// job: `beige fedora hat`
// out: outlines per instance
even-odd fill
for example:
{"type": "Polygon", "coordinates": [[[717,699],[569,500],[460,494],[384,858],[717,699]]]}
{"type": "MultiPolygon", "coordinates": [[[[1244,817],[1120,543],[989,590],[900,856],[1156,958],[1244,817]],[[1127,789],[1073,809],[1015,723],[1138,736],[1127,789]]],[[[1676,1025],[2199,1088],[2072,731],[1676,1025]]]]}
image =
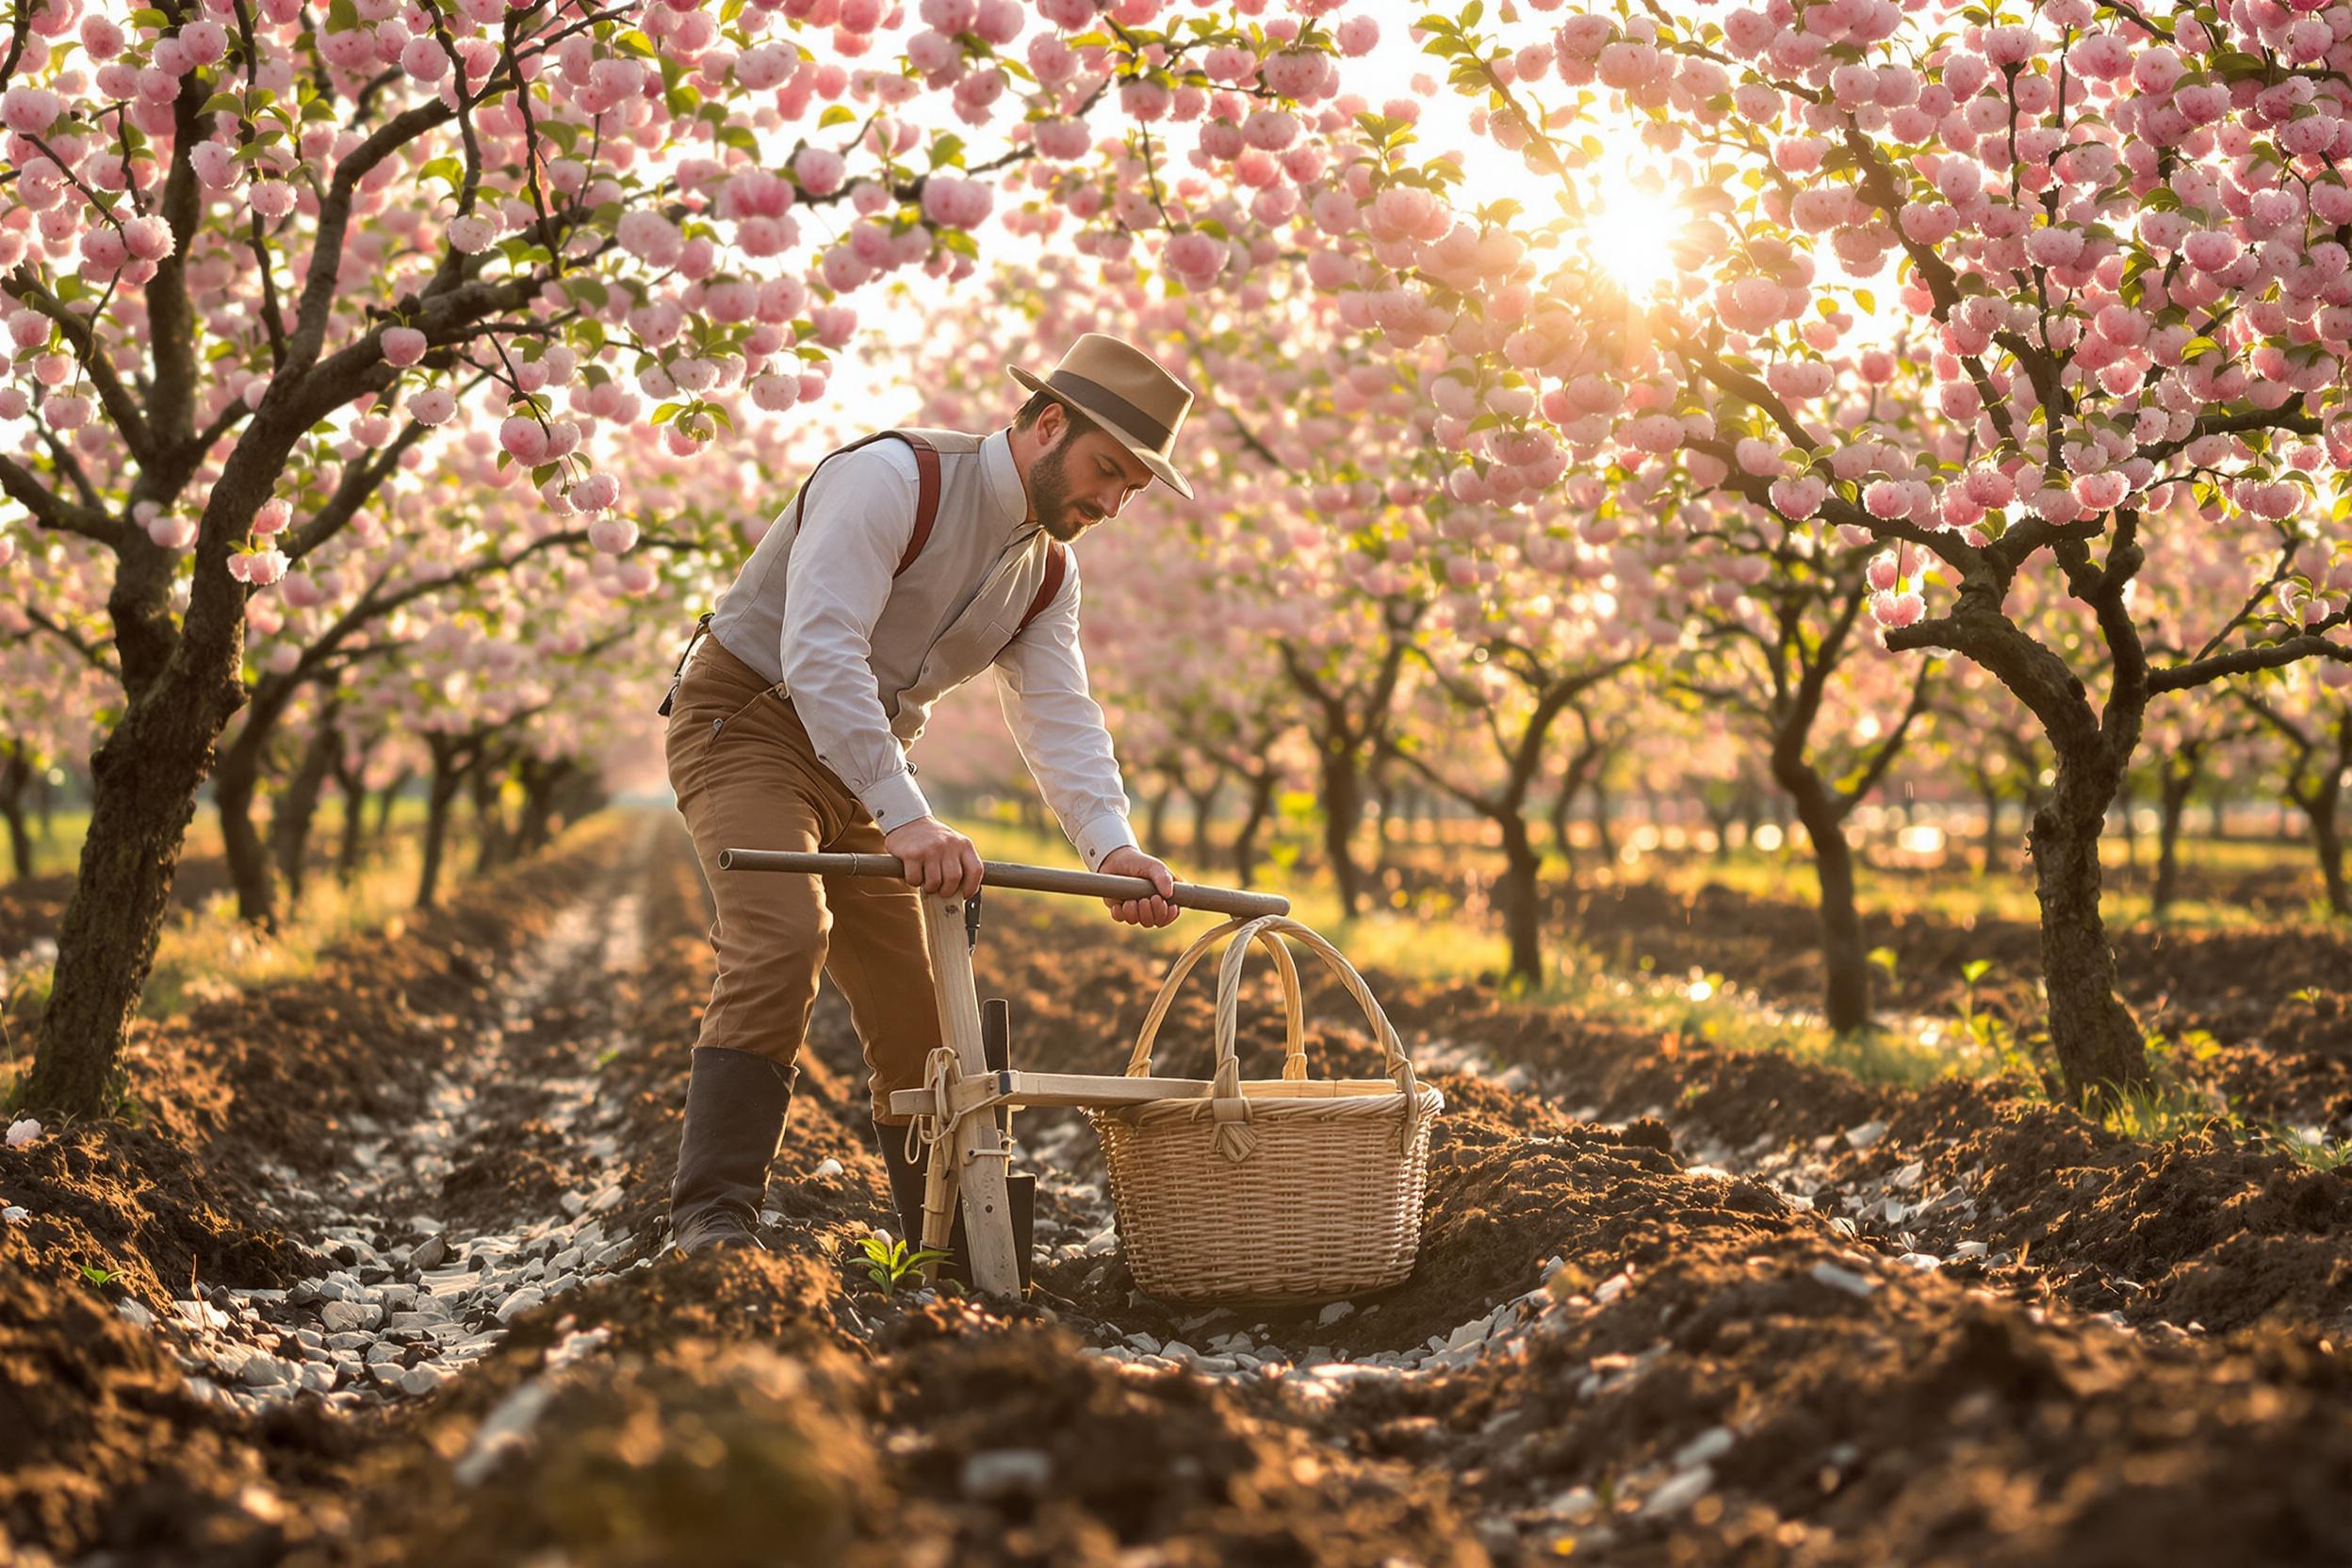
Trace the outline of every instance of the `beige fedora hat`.
{"type": "Polygon", "coordinates": [[[1075,340],[1055,368],[1042,380],[1017,366],[1005,369],[1024,387],[1054,395],[1119,441],[1156,475],[1187,499],[1194,496],[1190,485],[1171,464],[1174,442],[1194,398],[1192,391],[1146,353],[1121,339],[1090,332],[1075,340]]]}

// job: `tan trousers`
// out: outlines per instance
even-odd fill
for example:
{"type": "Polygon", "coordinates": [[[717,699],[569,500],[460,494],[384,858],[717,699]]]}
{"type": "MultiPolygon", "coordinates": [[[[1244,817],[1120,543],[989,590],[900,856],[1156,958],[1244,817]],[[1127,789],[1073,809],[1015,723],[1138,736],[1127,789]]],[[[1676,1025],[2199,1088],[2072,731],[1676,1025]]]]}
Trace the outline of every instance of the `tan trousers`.
{"type": "Polygon", "coordinates": [[[919,893],[907,883],[877,878],[825,877],[719,869],[718,854],[727,847],[886,854],[883,836],[863,806],[817,757],[790,700],[711,638],[704,638],[683,675],[665,735],[668,774],[716,905],[711,939],[718,968],[697,1044],[756,1053],[791,1065],[803,1045],[821,972],[829,974],[848,1002],[869,1070],[869,1087],[877,1119],[904,1125],[886,1111],[890,1092],[920,1086],[926,1057],[941,1042],[919,893]]]}

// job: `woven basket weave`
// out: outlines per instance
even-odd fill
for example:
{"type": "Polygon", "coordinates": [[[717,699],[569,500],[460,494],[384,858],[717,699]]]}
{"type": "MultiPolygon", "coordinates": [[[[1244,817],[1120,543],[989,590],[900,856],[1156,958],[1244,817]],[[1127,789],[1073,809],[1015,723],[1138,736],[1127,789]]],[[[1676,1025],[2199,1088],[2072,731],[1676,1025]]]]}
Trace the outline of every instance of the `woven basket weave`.
{"type": "Polygon", "coordinates": [[[1151,1076],[1152,1045],[1181,983],[1207,951],[1230,938],[1217,974],[1215,1075],[1204,1095],[1087,1112],[1102,1143],[1120,1235],[1135,1282],[1147,1294],[1172,1301],[1290,1303],[1331,1300],[1398,1282],[1411,1273],[1419,1246],[1430,1128],[1444,1102],[1437,1091],[1419,1085],[1392,1026],[1355,969],[1323,937],[1284,916],[1231,921],[1204,934],[1173,965],[1137,1038],[1128,1075],[1151,1076]],[[1385,1055],[1389,1077],[1364,1081],[1308,1078],[1298,976],[1284,937],[1320,956],[1358,1003],[1385,1055]],[[1239,977],[1248,948],[1254,942],[1269,950],[1281,986],[1288,1038],[1282,1078],[1243,1081],[1236,1051],[1239,977]]]}

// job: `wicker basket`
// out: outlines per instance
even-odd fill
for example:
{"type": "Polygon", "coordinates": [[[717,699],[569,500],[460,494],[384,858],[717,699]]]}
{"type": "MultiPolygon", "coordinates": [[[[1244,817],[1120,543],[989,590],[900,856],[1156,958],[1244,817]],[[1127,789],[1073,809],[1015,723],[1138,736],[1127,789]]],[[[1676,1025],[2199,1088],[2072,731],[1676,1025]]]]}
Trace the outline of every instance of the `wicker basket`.
{"type": "Polygon", "coordinates": [[[1393,1028],[1356,970],[1321,936],[1284,916],[1230,921],[1201,936],[1173,965],[1137,1038],[1128,1075],[1151,1076],[1152,1046],[1180,984],[1206,952],[1229,939],[1217,974],[1215,1075],[1201,1095],[1088,1112],[1103,1146],[1119,1232],[1135,1284],[1149,1295],[1174,1301],[1292,1303],[1331,1300],[1399,1282],[1411,1273],[1419,1245],[1430,1128],[1444,1102],[1438,1091],[1420,1086],[1393,1028]],[[1320,956],[1359,1004],[1387,1058],[1388,1078],[1313,1081],[1307,1075],[1298,977],[1284,937],[1320,956]],[[1288,1033],[1282,1078],[1243,1081],[1236,1053],[1238,985],[1243,959],[1252,941],[1266,948],[1275,960],[1288,1033]]]}

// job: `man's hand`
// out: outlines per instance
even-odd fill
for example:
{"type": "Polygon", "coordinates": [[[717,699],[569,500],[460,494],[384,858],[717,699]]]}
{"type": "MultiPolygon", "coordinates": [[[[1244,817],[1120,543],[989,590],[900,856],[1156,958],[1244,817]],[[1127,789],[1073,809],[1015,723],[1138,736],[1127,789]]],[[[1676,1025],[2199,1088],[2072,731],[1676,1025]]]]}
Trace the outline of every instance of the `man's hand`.
{"type": "Polygon", "coordinates": [[[1166,926],[1177,919],[1182,909],[1172,902],[1175,881],[1166,864],[1132,846],[1121,846],[1103,858],[1096,869],[1102,874],[1143,877],[1159,889],[1159,896],[1129,900],[1104,899],[1104,903],[1116,921],[1149,927],[1166,926]]]}
{"type": "Polygon", "coordinates": [[[925,816],[899,825],[885,836],[885,848],[901,861],[906,880],[923,892],[969,898],[982,888],[982,861],[972,841],[933,817],[925,816]]]}

